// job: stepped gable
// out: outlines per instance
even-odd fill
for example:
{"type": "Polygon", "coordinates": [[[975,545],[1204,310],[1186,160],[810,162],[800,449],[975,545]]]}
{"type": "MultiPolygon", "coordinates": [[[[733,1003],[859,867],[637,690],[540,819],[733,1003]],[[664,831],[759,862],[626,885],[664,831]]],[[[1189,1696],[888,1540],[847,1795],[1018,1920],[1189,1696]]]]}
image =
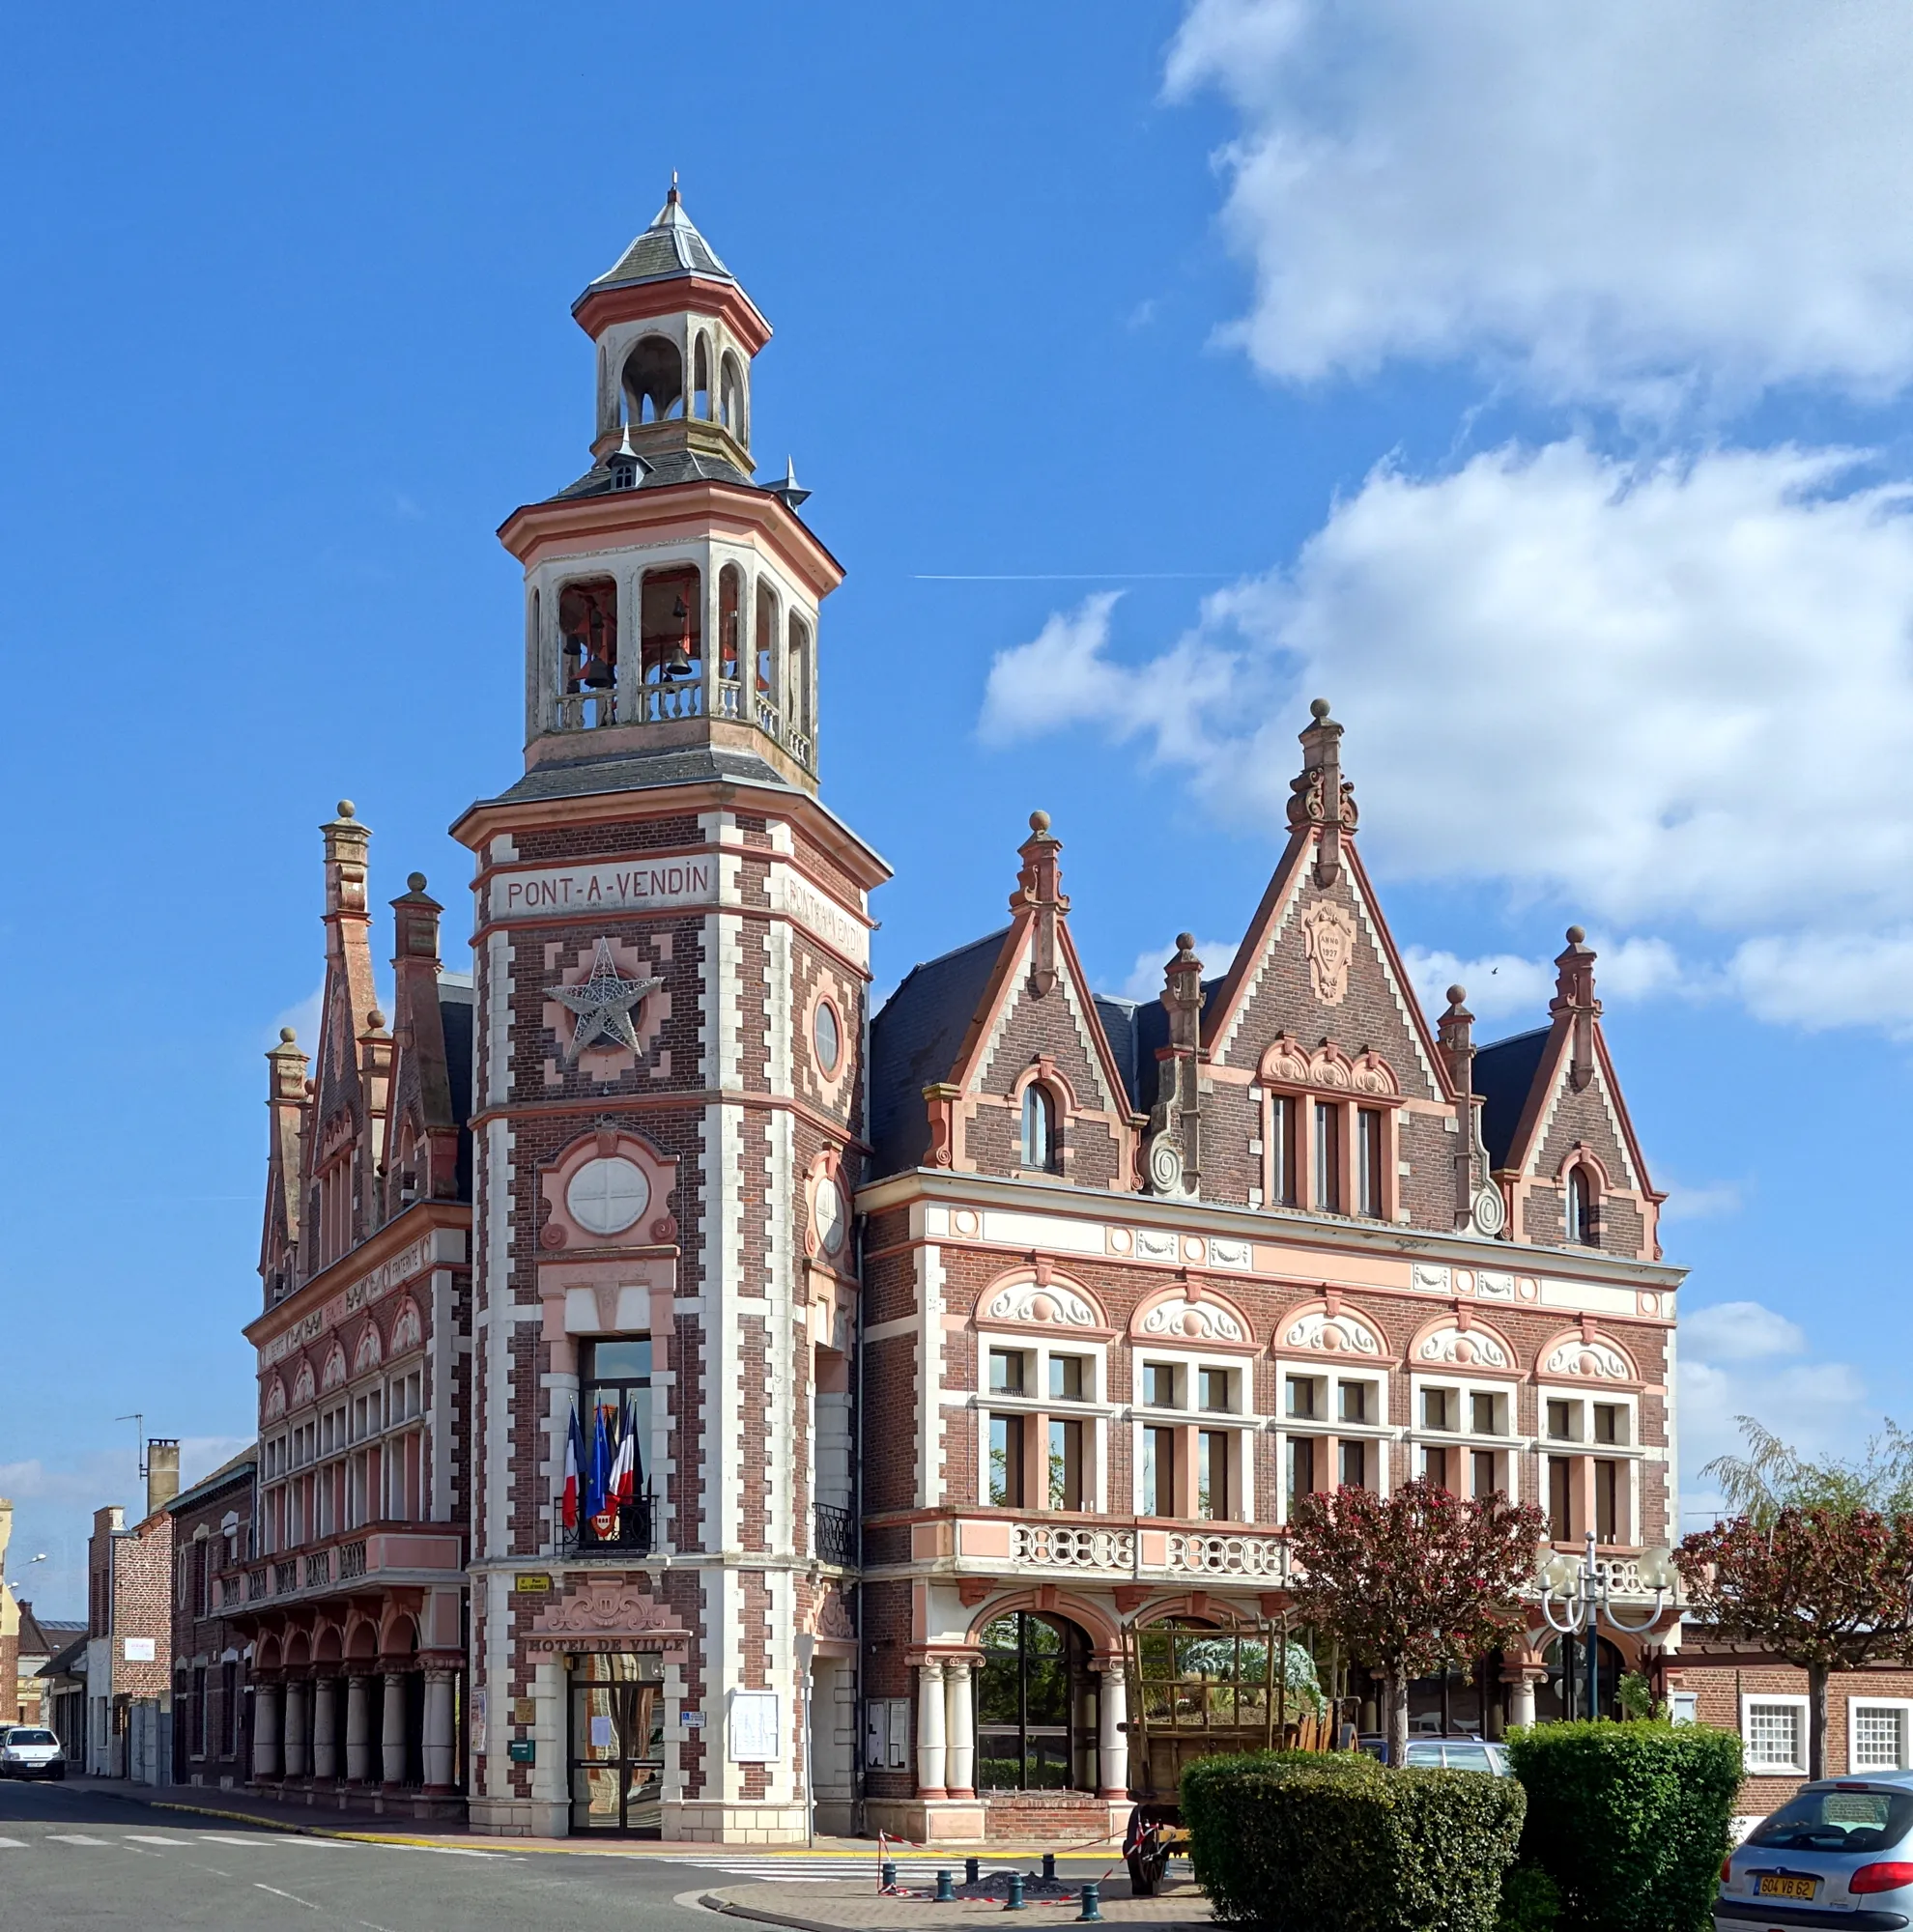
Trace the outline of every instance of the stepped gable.
{"type": "Polygon", "coordinates": [[[1491,1163],[1511,1202],[1515,1237],[1556,1244],[1576,1242],[1637,1258],[1658,1259],[1657,1212],[1666,1196],[1653,1190],[1600,1024],[1602,1008],[1594,989],[1595,953],[1579,925],[1568,929],[1566,950],[1556,957],[1557,988],[1548,1027],[1487,1049],[1477,1059],[1477,1077],[1485,1090],[1491,1078],[1499,1090],[1485,1121],[1491,1163]],[[1591,1226],[1576,1235],[1568,1198],[1577,1167],[1584,1171],[1594,1213],[1591,1226]],[[1531,1070],[1511,1128],[1506,1127],[1517,1084],[1525,1065],[1531,1070]]]}
{"type": "Polygon", "coordinates": [[[1354,842],[1357,815],[1352,782],[1340,776],[1339,744],[1343,729],[1320,698],[1300,738],[1305,759],[1289,803],[1291,837],[1236,957],[1204,1016],[1203,1037],[1212,1065],[1254,1074],[1270,1045],[1285,1032],[1310,1050],[1329,1040],[1352,1059],[1369,1050],[1386,1060],[1405,1097],[1426,1101],[1451,1101],[1445,1071],[1354,842]]]}

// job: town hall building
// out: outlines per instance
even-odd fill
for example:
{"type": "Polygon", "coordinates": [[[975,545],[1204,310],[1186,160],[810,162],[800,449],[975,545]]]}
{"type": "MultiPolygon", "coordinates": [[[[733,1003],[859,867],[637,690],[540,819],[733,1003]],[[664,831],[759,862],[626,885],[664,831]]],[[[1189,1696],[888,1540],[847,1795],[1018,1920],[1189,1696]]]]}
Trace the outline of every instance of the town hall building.
{"type": "MultiPolygon", "coordinates": [[[[1592,950],[1571,929],[1552,1004],[1512,1039],[1477,1044],[1462,990],[1423,1012],[1362,863],[1342,725],[1320,701],[1300,730],[1286,845],[1234,958],[1203,961],[1185,936],[1147,1003],[1099,994],[1072,940],[1059,833],[1040,810],[1004,865],[1008,923],[912,972],[871,1012],[872,902],[890,867],[823,798],[825,602],[843,570],[806,522],[795,477],[755,481],[752,388],[771,327],[671,190],[658,217],[573,306],[595,354],[589,469],[501,526],[523,575],[525,767],[455,821],[472,859],[470,972],[419,875],[390,904],[391,1014],[374,989],[369,833],[350,804],[322,829],[327,977],[317,1041],[269,1054],[271,1147],[261,1277],[257,1533],[234,1538],[221,1612],[250,1642],[254,1780],[320,1802],[458,1810],[498,1834],[620,1833],[759,1843],[878,1827],[909,1838],[1091,1837],[1128,1808],[1126,1629],[1260,1630],[1287,1602],[1286,1513],[1298,1492],[1429,1477],[1470,1496],[1504,1492],[1540,1505],[1564,1547],[1593,1532],[1620,1595],[1653,1605],[1635,1565],[1672,1534],[1672,1339],[1680,1271],[1661,1259],[1654,1190],[1604,1039],[1592,950]]],[[[1505,1650],[1460,1693],[1486,1729],[1531,1718],[1564,1690],[1537,1611],[1533,1642],[1505,1650]]]]}

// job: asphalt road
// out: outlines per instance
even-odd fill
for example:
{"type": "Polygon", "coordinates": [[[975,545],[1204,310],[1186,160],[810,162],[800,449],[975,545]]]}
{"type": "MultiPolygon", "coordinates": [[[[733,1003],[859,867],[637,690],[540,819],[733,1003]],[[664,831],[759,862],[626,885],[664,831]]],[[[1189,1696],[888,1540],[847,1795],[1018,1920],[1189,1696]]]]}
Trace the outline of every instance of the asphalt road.
{"type": "Polygon", "coordinates": [[[0,1926],[7,1932],[67,1932],[67,1928],[139,1928],[141,1932],[176,1932],[176,1928],[243,1928],[243,1932],[473,1932],[652,1927],[664,1932],[709,1932],[736,1922],[675,1902],[677,1895],[728,1883],[726,1874],[686,1862],[587,1855],[431,1850],[311,1838],[155,1808],[100,1792],[0,1781],[0,1926]]]}

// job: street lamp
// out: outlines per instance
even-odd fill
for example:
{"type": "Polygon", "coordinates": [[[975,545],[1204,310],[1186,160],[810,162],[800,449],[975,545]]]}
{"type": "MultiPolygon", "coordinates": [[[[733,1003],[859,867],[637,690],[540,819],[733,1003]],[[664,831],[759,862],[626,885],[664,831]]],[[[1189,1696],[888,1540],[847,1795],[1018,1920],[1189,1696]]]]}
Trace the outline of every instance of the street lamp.
{"type": "MultiPolygon", "coordinates": [[[[1595,1533],[1586,1534],[1585,1554],[1578,1560],[1559,1551],[1550,1554],[1541,1566],[1542,1610],[1549,1627],[1567,1639],[1585,1632],[1586,1706],[1590,1718],[1598,1714],[1598,1624],[1605,1620],[1611,1629],[1633,1635],[1648,1630],[1659,1620],[1676,1577],[1670,1550],[1663,1547],[1646,1550],[1637,1565],[1642,1583],[1655,1592],[1653,1608],[1642,1622],[1630,1622],[1616,1612],[1613,1603],[1613,1566],[1603,1569],[1597,1564],[1595,1533]]],[[[1570,1672],[1563,1668],[1564,1687],[1570,1672]]]]}

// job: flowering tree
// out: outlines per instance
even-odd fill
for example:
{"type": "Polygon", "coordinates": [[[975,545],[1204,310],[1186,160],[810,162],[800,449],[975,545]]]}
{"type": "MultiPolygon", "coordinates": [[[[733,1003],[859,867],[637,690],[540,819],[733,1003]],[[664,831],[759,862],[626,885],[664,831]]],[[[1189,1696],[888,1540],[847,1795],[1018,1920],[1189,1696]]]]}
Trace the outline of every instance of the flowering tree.
{"type": "Polygon", "coordinates": [[[1334,1634],[1350,1657],[1383,1675],[1386,1689],[1386,1727],[1390,1762],[1400,1764],[1406,1751],[1409,1681],[1444,1666],[1470,1661],[1527,1625],[1521,1592],[1531,1582],[1544,1523],[1539,1510],[1497,1496],[1468,1501],[1423,1479],[1405,1483],[1387,1497],[1355,1487],[1297,1497],[1290,1511],[1291,1554],[1302,1573],[1294,1594],[1297,1613],[1334,1634]]]}
{"type": "Polygon", "coordinates": [[[1675,1557],[1688,1590],[1689,1614],[1726,1639],[1754,1642],[1807,1672],[1810,1697],[1809,1771],[1814,1779],[1824,1776],[1829,1673],[1904,1657],[1913,1649],[1913,1517],[1858,1506],[1787,1504],[1766,1513],[1732,1517],[1686,1537],[1675,1557]]]}

